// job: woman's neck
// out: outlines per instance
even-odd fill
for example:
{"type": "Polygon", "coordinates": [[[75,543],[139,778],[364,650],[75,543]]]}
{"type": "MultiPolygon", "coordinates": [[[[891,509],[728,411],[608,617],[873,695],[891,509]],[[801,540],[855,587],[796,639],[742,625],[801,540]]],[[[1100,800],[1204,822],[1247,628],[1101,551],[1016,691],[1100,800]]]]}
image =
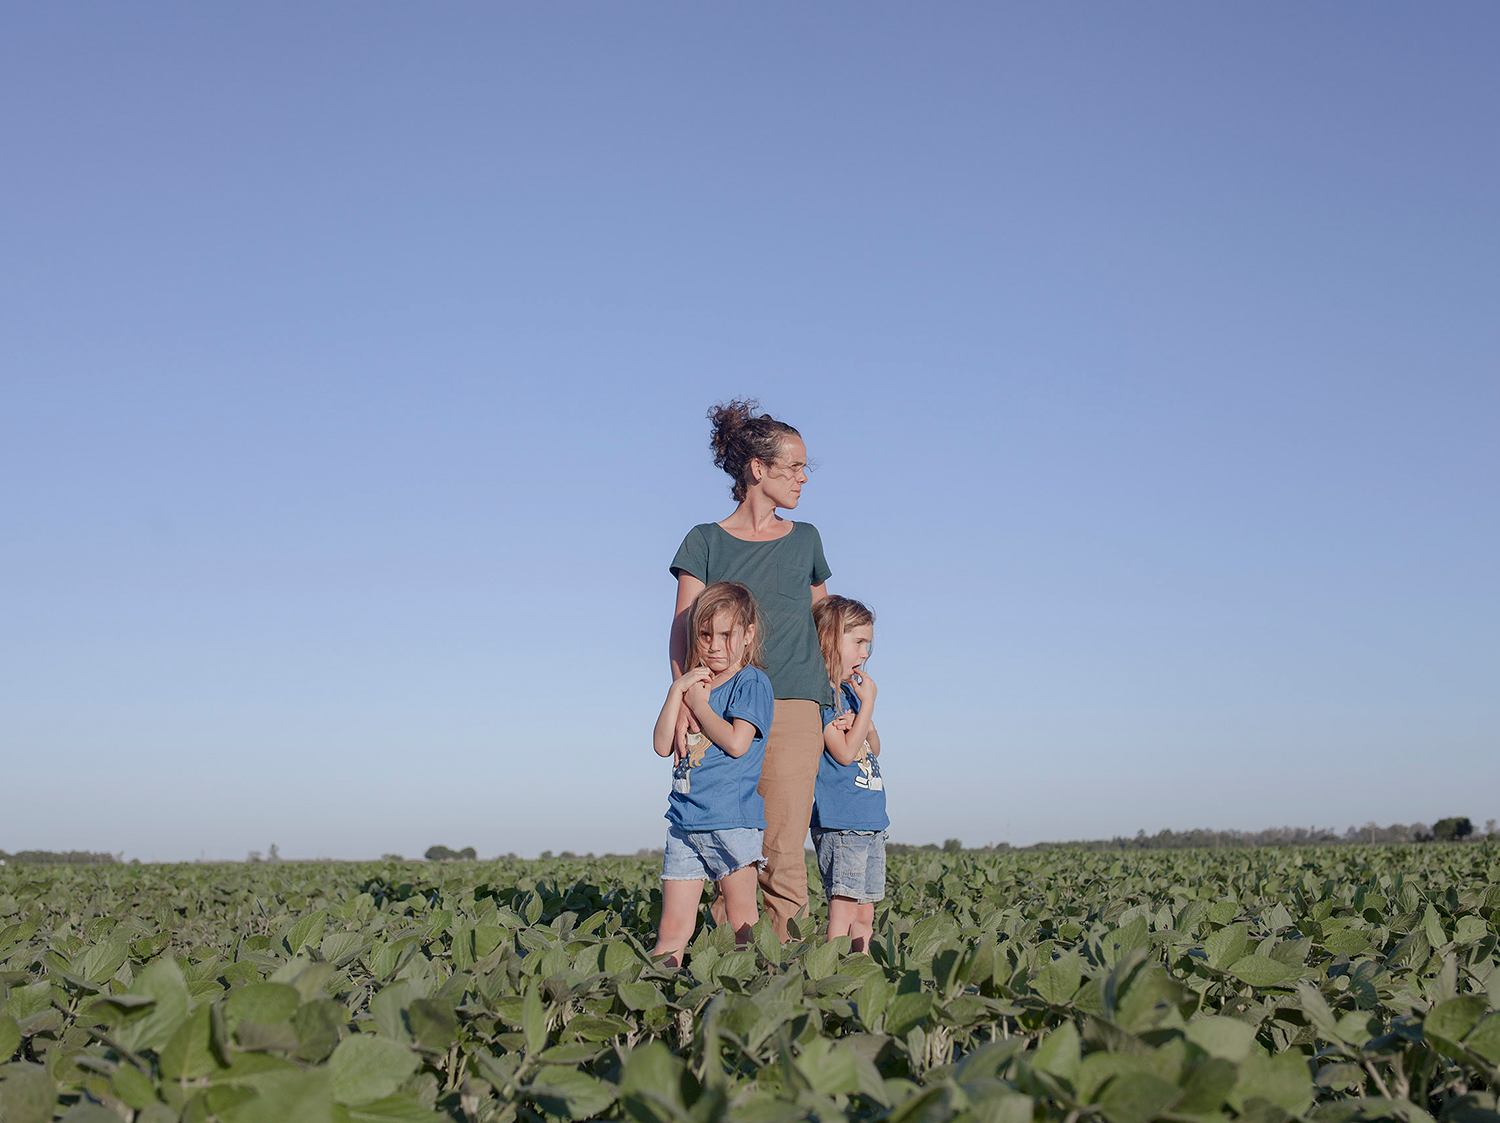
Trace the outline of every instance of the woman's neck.
{"type": "Polygon", "coordinates": [[[757,488],[750,491],[734,512],[718,525],[739,537],[749,539],[774,539],[782,536],[785,522],[777,513],[777,506],[757,488]]]}

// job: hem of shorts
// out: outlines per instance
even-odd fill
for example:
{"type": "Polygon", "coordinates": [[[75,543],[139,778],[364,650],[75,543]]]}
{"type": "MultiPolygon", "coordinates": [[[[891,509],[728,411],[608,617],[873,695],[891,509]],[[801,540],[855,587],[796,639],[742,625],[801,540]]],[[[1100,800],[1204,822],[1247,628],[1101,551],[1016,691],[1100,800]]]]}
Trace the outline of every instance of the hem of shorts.
{"type": "MultiPolygon", "coordinates": [[[[721,880],[710,877],[706,872],[702,875],[685,877],[670,877],[665,874],[661,875],[660,880],[684,881],[689,880],[707,880],[714,881],[721,880]]],[[[754,865],[763,867],[768,860],[763,856],[744,863],[725,872],[722,876],[726,876],[748,866],[754,865]]]]}

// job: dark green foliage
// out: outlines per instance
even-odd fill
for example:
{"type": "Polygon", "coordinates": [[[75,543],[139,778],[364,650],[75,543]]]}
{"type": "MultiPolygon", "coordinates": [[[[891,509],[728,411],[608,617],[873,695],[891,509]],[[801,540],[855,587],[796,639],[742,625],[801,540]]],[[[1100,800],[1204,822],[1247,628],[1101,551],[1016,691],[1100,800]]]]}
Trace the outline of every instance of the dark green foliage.
{"type": "Polygon", "coordinates": [[[1451,817],[1438,820],[1432,826],[1432,836],[1439,841],[1453,841],[1465,839],[1473,833],[1473,825],[1468,817],[1451,817]]]}
{"type": "Polygon", "coordinates": [[[58,852],[35,850],[24,850],[13,854],[0,850],[0,864],[18,863],[33,864],[94,865],[111,865],[120,863],[120,856],[108,853],[76,851],[58,852]]]}
{"type": "MultiPolygon", "coordinates": [[[[870,957],[849,955],[847,938],[777,944],[764,921],[741,951],[727,930],[700,929],[683,972],[659,969],[647,956],[660,906],[659,866],[638,859],[526,862],[7,867],[0,871],[0,1054],[0,1119],[357,1123],[392,1120],[504,1123],[614,1118],[669,1121],[837,1119],[1082,1123],[1493,1120],[1500,1049],[1500,849],[1479,844],[1136,853],[923,851],[892,857],[870,957]]],[[[799,931],[821,929],[821,908],[799,931]]]]}
{"type": "Polygon", "coordinates": [[[434,845],[425,852],[424,856],[428,861],[477,860],[477,851],[472,846],[456,851],[442,845],[434,845]]]}

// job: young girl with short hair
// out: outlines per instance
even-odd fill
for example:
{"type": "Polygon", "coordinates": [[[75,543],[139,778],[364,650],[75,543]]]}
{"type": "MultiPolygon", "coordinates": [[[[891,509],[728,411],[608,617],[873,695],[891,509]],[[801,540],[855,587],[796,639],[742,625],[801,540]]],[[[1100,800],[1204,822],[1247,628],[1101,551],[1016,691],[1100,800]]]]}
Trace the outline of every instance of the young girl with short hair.
{"type": "Polygon", "coordinates": [[[884,898],[885,832],[889,824],[879,762],[880,740],[872,722],[877,688],[865,668],[873,638],[874,614],[862,602],[831,594],[812,608],[822,652],[835,693],[834,706],[823,706],[824,752],[819,763],[811,831],[829,907],[828,937],[850,935],[852,951],[866,952],[873,929],[874,903],[884,898]]]}
{"type": "Polygon", "coordinates": [[[738,944],[747,942],[758,915],[756,904],[757,872],[763,863],[764,801],[757,790],[774,704],[771,682],[761,667],[761,630],[757,603],[745,585],[720,581],[702,589],[688,611],[689,667],[671,686],[654,730],[654,749],[660,757],[676,757],[667,818],[670,825],[664,854],[662,917],[654,956],[666,956],[666,966],[681,966],[682,953],[693,936],[705,878],[717,884],[738,944]],[[690,733],[680,752],[674,745],[679,713],[685,706],[702,732],[690,733]]]}

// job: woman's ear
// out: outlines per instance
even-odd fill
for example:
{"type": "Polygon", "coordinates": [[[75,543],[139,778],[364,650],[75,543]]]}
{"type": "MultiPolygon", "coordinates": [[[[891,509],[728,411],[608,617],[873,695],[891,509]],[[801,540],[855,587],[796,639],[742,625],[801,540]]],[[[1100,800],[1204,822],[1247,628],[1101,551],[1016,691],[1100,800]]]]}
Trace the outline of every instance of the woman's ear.
{"type": "Polygon", "coordinates": [[[765,471],[765,466],[758,458],[754,458],[749,462],[749,466],[752,482],[757,484],[763,478],[765,471]]]}

